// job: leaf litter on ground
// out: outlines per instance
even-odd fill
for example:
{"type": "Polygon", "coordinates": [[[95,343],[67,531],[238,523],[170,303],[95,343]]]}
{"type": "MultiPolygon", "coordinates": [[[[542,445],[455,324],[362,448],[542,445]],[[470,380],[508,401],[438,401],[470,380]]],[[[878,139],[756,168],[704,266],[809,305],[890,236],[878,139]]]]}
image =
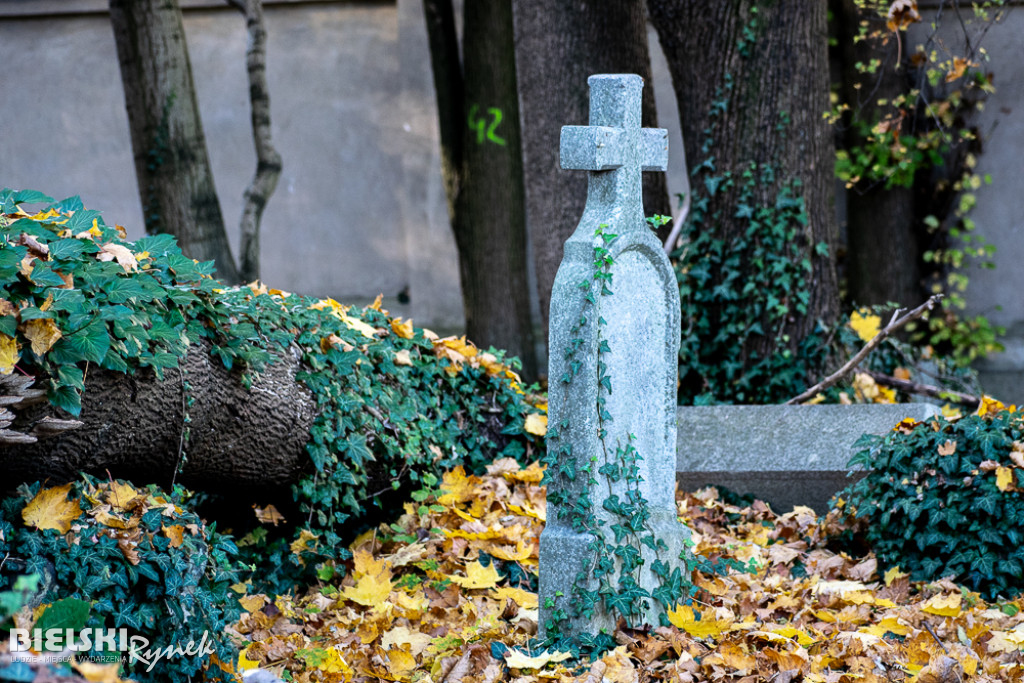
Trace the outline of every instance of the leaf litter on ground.
{"type": "Polygon", "coordinates": [[[667,614],[672,625],[637,631],[620,627],[613,636],[619,645],[592,662],[529,647],[538,627],[537,569],[539,540],[547,510],[540,466],[521,467],[512,459],[497,460],[483,476],[467,475],[461,467],[446,473],[427,505],[408,503],[398,521],[364,533],[352,543],[343,578],[322,582],[301,596],[243,597],[246,612],[233,628],[246,644],[240,658],[240,669],[259,667],[296,682],[385,680],[436,683],[451,681],[577,682],[698,681],[846,683],[894,681],[940,683],[1024,680],[1024,598],[987,604],[979,595],[949,581],[913,582],[898,567],[882,569],[871,554],[855,557],[830,549],[828,540],[847,527],[835,512],[820,518],[808,507],[777,515],[761,500],[744,507],[726,503],[715,488],[677,495],[680,518],[691,528],[695,552],[708,557],[728,557],[757,567],[756,572],[693,577],[700,590],[691,605],[678,605],[667,614]]]}

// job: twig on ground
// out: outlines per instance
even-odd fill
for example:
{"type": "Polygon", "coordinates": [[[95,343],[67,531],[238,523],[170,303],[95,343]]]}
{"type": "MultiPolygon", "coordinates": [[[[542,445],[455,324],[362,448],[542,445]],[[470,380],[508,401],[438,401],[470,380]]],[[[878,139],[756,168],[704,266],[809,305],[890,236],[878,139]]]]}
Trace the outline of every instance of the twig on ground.
{"type": "Polygon", "coordinates": [[[919,306],[901,317],[897,317],[902,309],[897,310],[888,324],[869,341],[846,363],[837,371],[809,389],[786,402],[786,405],[798,404],[813,397],[822,391],[832,386],[843,379],[858,366],[861,361],[875,348],[890,335],[908,323],[920,317],[933,308],[943,296],[940,294],[935,294],[919,306]]]}
{"type": "Polygon", "coordinates": [[[859,370],[874,379],[876,383],[908,393],[946,400],[966,407],[973,410],[981,404],[981,399],[976,396],[935,386],[897,378],[875,371],[863,368],[859,370]]]}

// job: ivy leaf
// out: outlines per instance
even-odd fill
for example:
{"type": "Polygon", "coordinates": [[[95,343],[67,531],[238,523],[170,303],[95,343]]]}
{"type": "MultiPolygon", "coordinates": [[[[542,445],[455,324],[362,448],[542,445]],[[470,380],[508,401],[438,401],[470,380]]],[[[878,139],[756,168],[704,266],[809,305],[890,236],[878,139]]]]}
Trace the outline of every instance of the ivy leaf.
{"type": "Polygon", "coordinates": [[[74,363],[81,360],[97,363],[101,363],[109,350],[110,340],[106,325],[101,321],[96,320],[73,334],[64,337],[61,343],[62,350],[66,354],[60,362],[67,362],[66,358],[72,358],[74,363]]]}

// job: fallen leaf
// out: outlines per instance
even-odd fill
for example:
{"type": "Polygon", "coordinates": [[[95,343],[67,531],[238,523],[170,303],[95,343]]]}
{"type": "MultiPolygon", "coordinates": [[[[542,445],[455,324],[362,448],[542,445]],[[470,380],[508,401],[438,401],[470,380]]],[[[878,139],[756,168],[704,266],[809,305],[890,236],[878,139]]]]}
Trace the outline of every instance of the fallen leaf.
{"type": "Polygon", "coordinates": [[[181,547],[184,540],[184,527],[181,525],[172,525],[162,527],[163,534],[170,540],[170,546],[176,548],[181,547]]]}
{"type": "Polygon", "coordinates": [[[530,656],[518,650],[508,650],[505,655],[505,662],[510,668],[521,669],[542,669],[550,663],[560,662],[569,659],[572,655],[568,652],[544,652],[534,656],[530,656]]]}
{"type": "Polygon", "coordinates": [[[548,419],[546,415],[531,413],[525,418],[524,430],[529,433],[539,436],[545,436],[547,432],[547,423],[548,419]]]}
{"type": "Polygon", "coordinates": [[[466,565],[466,576],[451,575],[446,578],[466,589],[479,589],[495,587],[500,578],[499,574],[493,563],[485,567],[478,561],[475,561],[466,565]]]}
{"type": "Polygon", "coordinates": [[[676,608],[668,611],[667,616],[671,624],[685,631],[692,636],[702,639],[720,635],[731,627],[733,621],[727,620],[719,620],[715,618],[713,611],[702,612],[687,606],[677,606],[676,608]]]}
{"type": "Polygon", "coordinates": [[[1014,488],[1014,477],[1013,470],[1008,467],[1000,466],[996,468],[996,485],[1000,491],[1008,491],[1014,488]]]}
{"type": "Polygon", "coordinates": [[[961,614],[962,595],[954,593],[952,594],[942,594],[936,595],[926,601],[920,609],[924,612],[940,616],[955,617],[961,614]]]}
{"type": "Polygon", "coordinates": [[[63,534],[70,531],[71,522],[81,516],[82,512],[78,499],[70,501],[66,499],[72,488],[71,483],[64,485],[41,490],[25,507],[22,512],[22,517],[26,525],[41,529],[53,529],[63,534]]]}
{"type": "Polygon", "coordinates": [[[261,508],[255,505],[253,507],[256,517],[261,524],[271,524],[275,526],[286,521],[284,517],[273,504],[269,504],[265,507],[261,508]]]}
{"type": "Polygon", "coordinates": [[[102,261],[111,261],[116,260],[126,273],[134,272],[138,270],[138,263],[133,253],[126,246],[110,243],[101,246],[99,251],[96,256],[97,260],[102,261]]]}
{"type": "Polygon", "coordinates": [[[390,321],[390,326],[397,336],[406,339],[412,339],[414,335],[414,330],[411,318],[403,323],[401,318],[392,318],[390,321]]]}
{"type": "Polygon", "coordinates": [[[12,373],[19,359],[18,347],[15,339],[5,334],[0,333],[0,374],[4,375],[8,375],[12,373]]]}
{"type": "Polygon", "coordinates": [[[851,315],[849,325],[858,335],[862,341],[867,342],[874,338],[879,333],[881,320],[879,316],[870,312],[870,309],[862,308],[851,315]]]}
{"type": "Polygon", "coordinates": [[[395,353],[394,363],[397,365],[408,366],[412,366],[413,362],[411,358],[410,350],[406,349],[403,349],[395,353]]]}

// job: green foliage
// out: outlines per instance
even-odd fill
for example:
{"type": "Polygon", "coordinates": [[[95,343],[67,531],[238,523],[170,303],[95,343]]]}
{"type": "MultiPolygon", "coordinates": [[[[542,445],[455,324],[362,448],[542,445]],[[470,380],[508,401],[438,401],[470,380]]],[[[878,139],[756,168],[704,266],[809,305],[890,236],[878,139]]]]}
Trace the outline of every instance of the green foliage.
{"type": "Polygon", "coordinates": [[[849,465],[871,468],[866,477],[839,495],[841,510],[865,522],[865,537],[882,564],[909,571],[913,580],[934,580],[948,576],[991,598],[1018,595],[1024,588],[1024,470],[1020,466],[1024,449],[1024,414],[1002,410],[951,421],[939,416],[921,424],[906,421],[885,436],[864,435],[856,445],[861,449],[849,465]]]}
{"type": "MultiPolygon", "coordinates": [[[[405,488],[420,488],[424,475],[463,463],[476,471],[498,456],[525,459],[537,439],[524,431],[525,417],[532,409],[514,371],[518,360],[505,361],[500,352],[483,353],[464,340],[443,340],[374,308],[356,309],[261,287],[228,288],[209,276],[213,266],[184,257],[171,236],[157,235],[129,243],[95,211],[87,211],[77,197],[58,202],[38,192],[2,190],[0,198],[0,296],[12,305],[5,315],[0,307],[0,346],[18,344],[17,368],[48,381],[50,402],[76,416],[81,408],[81,393],[90,363],[117,372],[161,371],[176,367],[190,346],[204,339],[227,369],[236,368],[243,384],[291,347],[300,349],[304,368],[296,376],[316,397],[319,411],[308,440],[309,472],[293,489],[306,526],[294,540],[259,534],[247,539],[244,553],[256,576],[283,590],[298,573],[306,575],[321,561],[346,554],[341,540],[352,535],[373,511],[401,501],[405,488]],[[51,348],[33,348],[31,319],[49,319],[61,335],[51,348]],[[21,208],[24,203],[49,204],[32,216],[21,208]],[[265,561],[281,573],[263,571],[265,561]],[[30,273],[22,260],[31,259],[30,273]]],[[[181,464],[187,456],[187,423],[181,464]]]]}
{"type": "MultiPolygon", "coordinates": [[[[964,294],[969,280],[963,268],[970,262],[991,269],[994,247],[975,232],[975,223],[969,215],[977,200],[975,192],[993,179],[976,171],[977,153],[981,150],[973,115],[983,108],[985,97],[994,91],[991,74],[983,69],[987,56],[979,43],[988,27],[973,37],[967,31],[1001,20],[1004,1],[971,3],[973,17],[955,10],[965,39],[940,41],[937,30],[930,31],[925,42],[895,52],[906,57],[903,64],[883,63],[881,48],[878,58],[854,65],[866,83],[876,82],[879,69],[901,69],[910,83],[907,90],[890,99],[878,99],[868,94],[864,102],[837,102],[829,116],[833,124],[843,121],[853,132],[845,149],[837,149],[835,173],[852,191],[862,193],[881,186],[885,191],[899,187],[914,188],[919,206],[927,206],[927,215],[917,215],[921,242],[928,245],[921,257],[931,293],[944,293],[940,315],[931,315],[926,323],[910,327],[914,343],[932,346],[939,355],[950,356],[964,368],[977,358],[1004,349],[995,339],[1006,331],[990,323],[984,316],[966,317],[964,294]],[[962,41],[964,53],[958,54],[953,46],[962,41]]],[[[890,11],[892,3],[880,0],[855,0],[862,17],[854,42],[873,39],[880,45],[906,40],[905,27],[916,20],[915,13],[901,7],[894,17],[890,11]]]]}
{"type": "Polygon", "coordinates": [[[0,317],[0,336],[16,337],[22,350],[19,368],[47,378],[49,402],[73,415],[79,415],[86,367],[91,364],[112,371],[133,373],[148,368],[161,377],[165,369],[176,367],[189,346],[204,338],[215,343],[218,354],[229,369],[237,362],[254,371],[271,358],[250,324],[240,321],[238,330],[230,323],[238,315],[231,302],[217,295],[221,284],[210,277],[212,263],[200,264],[184,256],[170,235],[149,236],[128,244],[117,229],[106,225],[98,212],[84,209],[78,196],[58,202],[35,191],[0,190],[0,248],[0,284],[3,296],[18,312],[0,317]],[[50,349],[38,354],[26,334],[29,320],[50,320],[62,334],[50,349]],[[50,205],[31,217],[20,208],[26,202],[45,202],[50,205]],[[129,249],[134,254],[129,260],[115,248],[129,249]],[[29,257],[31,270],[21,264],[29,257]]]}
{"type": "MultiPolygon", "coordinates": [[[[142,492],[133,513],[116,515],[127,522],[120,528],[108,514],[86,514],[78,517],[68,534],[26,526],[22,522],[22,509],[41,490],[39,483],[21,487],[17,494],[0,503],[0,517],[9,532],[0,543],[0,552],[6,557],[4,572],[26,573],[45,578],[32,602],[48,604],[35,623],[36,628],[123,628],[150,641],[142,651],[206,640],[222,662],[233,663],[237,653],[223,630],[240,615],[240,607],[229,586],[237,580],[233,560],[236,550],[233,543],[189,509],[185,492],[178,488],[169,495],[152,486],[142,492]],[[173,542],[169,527],[179,527],[182,532],[180,545],[173,542]]],[[[135,680],[192,681],[211,665],[206,677],[215,679],[217,670],[207,657],[178,656],[163,659],[147,674],[145,663],[128,661],[127,670],[135,680]]],[[[85,477],[70,489],[83,508],[96,510],[107,500],[93,478],[85,477]]],[[[25,594],[25,580],[0,573],[0,586],[25,594]]],[[[89,654],[98,656],[125,653],[103,653],[94,648],[89,654]]]]}
{"type": "MultiPolygon", "coordinates": [[[[776,182],[773,168],[752,163],[736,178],[731,173],[717,174],[711,157],[693,170],[694,199],[688,219],[681,232],[683,246],[673,254],[680,290],[683,326],[680,353],[680,401],[681,405],[719,403],[777,403],[801,392],[825,361],[824,330],[820,325],[794,347],[786,330],[793,317],[808,315],[811,263],[801,244],[802,229],[808,223],[797,180],[782,186],[773,205],[758,204],[754,197],[759,186],[776,182]],[[730,220],[743,222],[744,230],[727,238],[718,223],[723,217],[708,215],[709,200],[717,193],[737,189],[739,201],[730,220]]],[[[827,256],[827,246],[817,245],[817,256],[827,256]]]]}

